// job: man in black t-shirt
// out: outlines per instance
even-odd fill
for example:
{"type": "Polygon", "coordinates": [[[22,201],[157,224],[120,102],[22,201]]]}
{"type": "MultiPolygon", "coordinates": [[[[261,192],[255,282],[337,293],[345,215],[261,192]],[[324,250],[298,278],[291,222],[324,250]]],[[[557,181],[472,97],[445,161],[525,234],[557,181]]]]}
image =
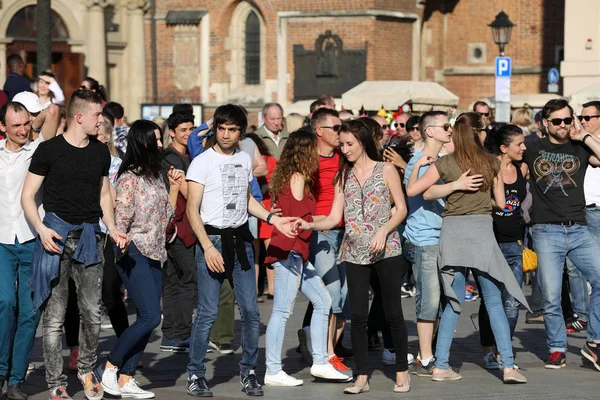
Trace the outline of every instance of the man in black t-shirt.
{"type": "Polygon", "coordinates": [[[573,118],[573,111],[564,98],[548,101],[542,111],[543,123],[549,135],[529,145],[524,155],[524,160],[529,168],[533,196],[532,225],[532,234],[535,250],[538,255],[538,277],[542,293],[543,316],[550,355],[545,368],[558,369],[566,366],[567,339],[561,304],[562,275],[566,257],[570,259],[592,285],[587,342],[580,352],[600,369],[600,316],[600,247],[586,225],[585,200],[583,185],[587,166],[600,167],[600,141],[584,130],[578,120],[573,118]]]}
{"type": "Polygon", "coordinates": [[[103,270],[103,252],[104,238],[99,229],[99,218],[102,218],[114,242],[123,248],[129,238],[116,230],[108,174],[110,163],[110,155],[106,146],[95,139],[103,120],[101,98],[95,92],[78,90],[73,93],[67,107],[68,129],[64,134],[40,144],[33,156],[22,192],[22,204],[26,217],[38,234],[29,282],[33,292],[33,307],[42,309],[43,343],[46,378],[52,397],[66,396],[67,379],[63,372],[62,343],[61,339],[68,295],[69,277],[73,278],[77,288],[79,309],[81,318],[81,329],[78,365],[78,376],[83,385],[86,397],[91,400],[101,399],[103,394],[102,387],[93,372],[97,358],[96,354],[100,327],[100,307],[103,270]],[[46,214],[42,222],[34,198],[41,188],[43,192],[43,204],[46,214]]]}

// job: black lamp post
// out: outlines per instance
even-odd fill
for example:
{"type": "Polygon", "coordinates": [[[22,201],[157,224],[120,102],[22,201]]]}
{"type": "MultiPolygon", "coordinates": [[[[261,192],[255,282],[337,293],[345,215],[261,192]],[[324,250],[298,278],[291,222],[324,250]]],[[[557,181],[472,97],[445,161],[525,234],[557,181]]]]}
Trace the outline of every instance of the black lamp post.
{"type": "Polygon", "coordinates": [[[489,25],[492,29],[494,41],[499,47],[500,52],[500,56],[504,56],[504,48],[509,42],[512,29],[515,25],[509,18],[507,14],[502,10],[496,17],[494,21],[489,25]]]}

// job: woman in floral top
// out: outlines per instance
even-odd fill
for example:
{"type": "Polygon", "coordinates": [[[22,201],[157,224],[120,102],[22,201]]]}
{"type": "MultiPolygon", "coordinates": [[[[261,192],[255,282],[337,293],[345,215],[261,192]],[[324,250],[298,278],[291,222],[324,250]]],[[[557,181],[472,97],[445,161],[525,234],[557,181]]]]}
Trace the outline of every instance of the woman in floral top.
{"type": "Polygon", "coordinates": [[[160,302],[162,282],[161,265],[166,256],[165,241],[166,228],[174,213],[179,186],[183,180],[183,174],[171,168],[168,175],[170,186],[168,190],[161,170],[160,129],[150,121],[139,120],[132,125],[128,135],[128,148],[118,174],[116,204],[116,224],[118,229],[127,233],[131,241],[127,250],[117,264],[117,270],[126,288],[138,311],[138,317],[135,323],[125,330],[110,353],[104,368],[100,367],[97,373],[101,380],[104,391],[115,396],[142,398],[153,398],[154,394],[139,388],[133,376],[153,329],[159,325],[161,320],[161,311],[160,302]]]}
{"type": "Polygon", "coordinates": [[[338,225],[343,215],[346,228],[340,251],[338,262],[346,262],[347,269],[348,291],[352,313],[351,339],[357,371],[357,377],[354,385],[346,388],[343,393],[355,394],[369,392],[367,355],[368,349],[367,327],[369,308],[368,291],[372,273],[377,273],[381,286],[385,315],[390,328],[396,353],[396,383],[393,392],[408,392],[410,388],[410,379],[408,372],[407,353],[408,349],[407,332],[401,306],[401,292],[402,278],[405,272],[405,263],[400,261],[401,247],[399,235],[396,229],[406,215],[406,207],[399,175],[393,164],[378,161],[377,147],[368,126],[362,120],[353,120],[343,124],[339,137],[342,152],[344,156],[343,163],[333,183],[337,187],[330,215],[319,221],[313,222],[298,221],[301,228],[317,230],[331,229],[338,225]],[[392,202],[397,211],[392,214],[392,202]]]}

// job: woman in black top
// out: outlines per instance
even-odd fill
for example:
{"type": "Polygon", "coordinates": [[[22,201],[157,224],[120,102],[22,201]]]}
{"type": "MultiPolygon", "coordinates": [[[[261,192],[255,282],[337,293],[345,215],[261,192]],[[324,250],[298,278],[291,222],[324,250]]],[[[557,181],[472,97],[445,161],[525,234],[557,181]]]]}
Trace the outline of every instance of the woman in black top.
{"type": "MultiPolygon", "coordinates": [[[[522,261],[522,241],[524,237],[525,222],[522,215],[521,206],[527,193],[525,176],[527,172],[527,165],[521,163],[525,149],[523,132],[517,125],[505,125],[496,132],[492,140],[494,147],[494,151],[500,161],[506,199],[505,207],[501,209],[494,209],[492,213],[494,233],[501,250],[519,285],[522,285],[523,272],[522,261]]],[[[484,366],[488,369],[499,369],[500,367],[496,353],[495,342],[485,305],[482,298],[479,311],[480,338],[484,354],[484,366]]],[[[509,323],[511,338],[515,332],[520,304],[505,289],[502,294],[504,309],[509,323]]]]}

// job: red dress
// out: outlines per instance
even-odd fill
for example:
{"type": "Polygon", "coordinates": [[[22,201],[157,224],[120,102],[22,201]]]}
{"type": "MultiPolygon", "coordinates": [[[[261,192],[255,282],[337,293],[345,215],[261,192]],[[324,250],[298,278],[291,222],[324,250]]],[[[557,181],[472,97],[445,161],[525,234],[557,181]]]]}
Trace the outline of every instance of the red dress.
{"type": "MultiPolygon", "coordinates": [[[[275,169],[277,161],[274,157],[265,155],[264,158],[267,164],[268,174],[264,177],[258,178],[258,182],[263,192],[263,198],[262,203],[264,207],[269,211],[271,207],[271,197],[269,191],[268,185],[270,185],[271,177],[275,169]]],[[[269,225],[265,222],[259,219],[259,239],[270,239],[272,235],[273,230],[273,226],[269,225]]]]}

